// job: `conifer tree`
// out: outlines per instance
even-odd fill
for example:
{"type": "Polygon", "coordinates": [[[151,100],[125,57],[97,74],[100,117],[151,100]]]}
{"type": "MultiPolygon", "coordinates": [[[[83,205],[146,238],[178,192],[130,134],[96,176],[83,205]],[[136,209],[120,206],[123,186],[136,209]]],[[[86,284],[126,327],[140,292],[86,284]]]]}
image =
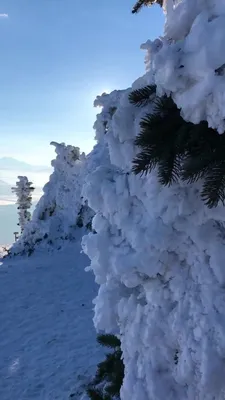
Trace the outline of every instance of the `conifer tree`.
{"type": "Polygon", "coordinates": [[[95,377],[87,389],[87,394],[91,400],[108,400],[119,399],[121,386],[122,386],[124,375],[124,366],[122,358],[121,343],[119,339],[115,336],[110,334],[104,334],[102,335],[98,335],[97,339],[99,344],[112,350],[111,352],[107,353],[104,361],[98,364],[97,371],[95,377]]]}
{"type": "Polygon", "coordinates": [[[26,224],[31,218],[31,214],[29,210],[32,204],[32,192],[34,191],[34,187],[32,186],[32,182],[30,182],[26,176],[19,176],[15,187],[12,188],[12,192],[16,194],[17,198],[17,200],[19,220],[18,226],[20,226],[21,232],[22,233],[26,224]]]}

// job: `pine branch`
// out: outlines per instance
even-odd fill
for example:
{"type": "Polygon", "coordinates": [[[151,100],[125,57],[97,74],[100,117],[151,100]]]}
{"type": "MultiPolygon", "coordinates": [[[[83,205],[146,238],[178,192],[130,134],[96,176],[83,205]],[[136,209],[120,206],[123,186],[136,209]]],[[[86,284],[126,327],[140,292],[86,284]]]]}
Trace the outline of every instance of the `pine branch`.
{"type": "MultiPolygon", "coordinates": [[[[203,180],[203,186],[201,196],[206,205],[211,208],[218,205],[219,201],[225,204],[225,133],[219,135],[218,132],[208,127],[208,123],[203,121],[196,125],[186,121],[181,117],[180,112],[171,97],[163,96],[152,101],[153,105],[153,113],[145,116],[140,123],[140,133],[135,140],[135,144],[140,147],[140,152],[133,161],[133,172],[136,174],[148,173],[157,167],[158,178],[162,185],[169,185],[181,178],[191,183],[201,179],[203,180]]],[[[151,90],[147,87],[135,92],[131,95],[131,102],[139,106],[150,100],[148,91],[151,90]]]]}
{"type": "Polygon", "coordinates": [[[141,119],[140,124],[141,132],[137,137],[135,140],[135,144],[138,146],[147,145],[149,144],[149,136],[153,130],[155,130],[159,128],[162,124],[163,120],[162,115],[158,114],[146,114],[146,116],[145,117],[141,119]]]}
{"type": "Polygon", "coordinates": [[[117,397],[120,395],[120,391],[121,385],[119,384],[112,384],[108,386],[105,389],[106,393],[110,396],[111,399],[115,397],[119,398],[117,397]]]}
{"type": "Polygon", "coordinates": [[[142,107],[146,105],[150,102],[151,98],[152,95],[156,93],[156,86],[154,85],[149,85],[142,88],[132,91],[129,95],[129,99],[130,103],[137,106],[138,107],[142,107]]]}
{"type": "Polygon", "coordinates": [[[210,208],[212,208],[218,205],[218,204],[220,200],[224,206],[225,200],[225,161],[221,161],[220,163],[216,164],[215,164],[210,173],[208,173],[206,177],[204,179],[203,190],[202,188],[201,196],[206,205],[210,208]]]}
{"type": "Polygon", "coordinates": [[[91,400],[111,400],[109,396],[105,396],[102,389],[96,388],[92,387],[94,388],[89,387],[86,391],[86,392],[88,396],[91,400]]]}
{"type": "Polygon", "coordinates": [[[180,168],[180,161],[178,157],[173,153],[169,155],[167,159],[163,160],[158,163],[158,177],[159,181],[162,185],[166,185],[170,186],[172,183],[177,182],[179,178],[180,168]]]}
{"type": "Polygon", "coordinates": [[[112,348],[114,351],[110,353],[106,354],[105,360],[98,364],[96,373],[94,378],[91,383],[87,388],[87,393],[88,397],[92,400],[111,400],[117,398],[119,398],[121,386],[122,386],[124,375],[124,366],[122,358],[122,352],[120,348],[121,342],[116,336],[107,334],[105,335],[98,335],[97,339],[100,344],[104,346],[112,348]]]}
{"type": "Polygon", "coordinates": [[[154,4],[159,4],[162,8],[163,2],[163,0],[138,0],[134,6],[132,10],[133,15],[134,14],[140,11],[140,9],[144,6],[150,6],[154,4]]]}
{"type": "Polygon", "coordinates": [[[178,117],[180,115],[179,110],[174,102],[171,97],[169,97],[166,95],[165,95],[161,97],[156,97],[153,103],[154,104],[153,113],[155,114],[159,114],[163,116],[166,116],[172,112],[177,114],[178,117]]]}
{"type": "Polygon", "coordinates": [[[206,174],[208,173],[209,167],[209,161],[201,155],[200,157],[196,158],[190,157],[185,159],[181,173],[181,178],[191,184],[192,183],[196,182],[199,180],[203,179],[206,174]]]}
{"type": "Polygon", "coordinates": [[[92,400],[103,400],[103,394],[101,390],[99,389],[89,388],[86,390],[88,397],[92,400]]]}
{"type": "Polygon", "coordinates": [[[157,101],[155,108],[157,110],[156,114],[150,114],[145,116],[140,123],[141,132],[135,140],[135,144],[141,147],[141,151],[134,160],[133,173],[147,173],[149,172],[158,165],[158,176],[161,183],[165,185],[169,185],[178,179],[180,170],[180,158],[183,150],[181,145],[177,139],[177,132],[179,132],[182,126],[183,121],[179,114],[179,110],[174,105],[172,100],[165,97],[157,101]]]}
{"type": "Polygon", "coordinates": [[[211,164],[213,164],[215,160],[215,153],[217,148],[223,147],[223,135],[218,135],[218,133],[212,129],[208,128],[208,124],[206,122],[202,122],[196,125],[190,124],[191,127],[189,132],[189,136],[186,141],[186,152],[184,158],[183,168],[181,172],[181,178],[189,183],[193,183],[200,179],[202,179],[210,172],[211,168],[211,164]]]}
{"type": "Polygon", "coordinates": [[[101,334],[103,335],[98,335],[97,340],[99,344],[105,347],[111,348],[114,349],[118,347],[120,347],[121,343],[119,339],[114,335],[110,334],[101,334]]]}
{"type": "Polygon", "coordinates": [[[140,152],[133,161],[132,173],[133,171],[137,176],[137,174],[146,175],[154,169],[157,165],[157,163],[159,160],[154,159],[153,161],[151,158],[151,154],[152,154],[150,150],[146,149],[146,151],[144,152],[140,152]]]}

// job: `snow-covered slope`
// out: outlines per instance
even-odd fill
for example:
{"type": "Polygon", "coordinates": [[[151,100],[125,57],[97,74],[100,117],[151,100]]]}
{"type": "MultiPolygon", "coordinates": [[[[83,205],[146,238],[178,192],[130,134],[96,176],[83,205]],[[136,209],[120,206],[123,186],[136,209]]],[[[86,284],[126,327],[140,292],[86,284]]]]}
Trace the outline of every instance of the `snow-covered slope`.
{"type": "Polygon", "coordinates": [[[0,268],[0,400],[7,400],[56,400],[81,399],[84,387],[89,382],[101,355],[101,351],[96,343],[96,336],[93,325],[92,299],[96,294],[96,286],[92,275],[84,273],[84,269],[88,262],[87,256],[80,254],[80,241],[67,247],[63,252],[57,252],[50,255],[34,255],[28,259],[17,257],[13,260],[4,260],[0,268]]]}

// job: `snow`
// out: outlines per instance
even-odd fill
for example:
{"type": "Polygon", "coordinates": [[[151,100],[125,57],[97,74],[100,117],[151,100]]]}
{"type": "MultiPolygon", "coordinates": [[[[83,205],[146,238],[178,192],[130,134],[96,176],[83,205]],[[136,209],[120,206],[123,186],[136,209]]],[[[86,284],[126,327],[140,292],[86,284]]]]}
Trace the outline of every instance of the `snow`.
{"type": "Polygon", "coordinates": [[[17,390],[23,390],[22,398],[34,398],[36,385],[44,384],[40,398],[69,395],[75,374],[90,376],[89,368],[84,372],[84,366],[96,365],[95,349],[84,348],[94,335],[88,336],[87,328],[91,321],[91,310],[87,311],[87,319],[82,320],[80,304],[80,289],[89,299],[95,296],[86,280],[91,279],[92,270],[99,288],[95,301],[94,323],[97,330],[118,334],[121,339],[125,370],[125,376],[121,392],[121,400],[225,400],[224,376],[225,372],[225,265],[225,212],[221,203],[216,209],[207,209],[200,197],[201,183],[187,184],[182,181],[165,188],[158,183],[157,170],[145,176],[135,176],[132,171],[132,161],[138,150],[133,143],[139,132],[139,122],[144,115],[152,111],[151,103],[140,109],[129,103],[129,92],[148,84],[156,84],[158,95],[167,94],[172,96],[185,119],[197,123],[204,119],[221,134],[225,129],[224,86],[225,45],[224,39],[225,3],[220,0],[166,0],[164,4],[166,19],[164,36],[153,41],[148,40],[141,46],[147,51],[145,75],[134,82],[130,88],[98,96],[94,105],[101,108],[94,125],[97,144],[88,156],[80,155],[77,148],[55,143],[57,156],[53,165],[54,171],[32,218],[14,249],[24,251],[26,240],[31,248],[35,239],[35,249],[42,247],[43,253],[37,251],[33,270],[27,257],[11,269],[3,267],[1,297],[10,304],[3,307],[3,315],[8,321],[0,342],[4,344],[3,351],[10,352],[4,359],[4,376],[8,377],[3,388],[9,399],[12,380],[17,390]],[[83,233],[82,246],[90,261],[83,264],[75,251],[57,253],[42,264],[42,257],[48,250],[48,240],[55,251],[66,239],[79,241],[78,236],[83,233]],[[92,231],[78,230],[76,221],[81,209],[93,216],[92,231]],[[30,310],[17,310],[21,303],[14,300],[23,298],[26,280],[27,293],[23,306],[32,298],[34,302],[30,310]],[[68,294],[68,312],[58,319],[59,303],[68,294]],[[23,366],[20,370],[21,355],[25,354],[26,372],[30,376],[31,388],[24,383],[23,366]],[[29,354],[29,333],[36,350],[29,354]],[[21,331],[19,342],[15,337],[14,323],[21,331]],[[12,378],[9,366],[19,374],[18,380],[12,378]],[[85,277],[78,269],[82,264],[89,273],[85,277]],[[52,342],[57,352],[53,358],[51,351],[52,342]],[[77,365],[75,354],[82,354],[77,358],[82,365],[77,365]],[[13,336],[9,339],[5,335],[6,330],[13,336]],[[57,374],[52,382],[49,374],[57,374]],[[77,337],[85,339],[82,347],[80,341],[77,337]],[[39,318],[45,328],[40,329],[39,318]],[[77,267],[72,268],[72,257],[77,267]]]}
{"type": "Polygon", "coordinates": [[[166,14],[165,33],[159,46],[155,40],[154,42],[148,41],[142,48],[148,48],[148,57],[147,66],[148,68],[147,79],[150,83],[154,82],[157,86],[157,91],[160,96],[164,93],[171,94],[176,103],[182,110],[182,115],[185,119],[194,123],[198,123],[202,120],[208,121],[210,127],[217,129],[220,134],[225,130],[224,94],[225,90],[224,75],[225,53],[224,31],[225,15],[225,4],[219,0],[174,0],[166,0],[165,5],[166,14]]]}
{"type": "Polygon", "coordinates": [[[95,371],[97,362],[100,360],[101,352],[96,343],[96,336],[92,321],[93,313],[92,299],[96,294],[97,289],[92,275],[84,272],[84,268],[88,263],[87,257],[80,253],[80,242],[68,245],[64,251],[51,254],[38,254],[28,258],[3,259],[0,269],[0,369],[0,399],[5,400],[24,400],[28,399],[53,400],[81,399],[84,387],[90,380],[95,371]]]}
{"type": "MultiPolygon", "coordinates": [[[[97,105],[102,106],[102,111],[97,117],[95,126],[98,143],[87,159],[86,173],[82,194],[95,213],[93,220],[93,228],[96,234],[90,233],[83,238],[83,248],[91,261],[89,269],[94,272],[96,281],[100,286],[95,302],[95,312],[94,321],[96,329],[119,334],[121,338],[125,369],[125,376],[121,392],[121,400],[146,400],[194,400],[224,400],[225,396],[224,373],[225,337],[224,323],[225,319],[225,274],[224,269],[225,249],[224,245],[225,231],[225,219],[224,208],[221,204],[215,209],[208,209],[203,203],[200,197],[201,183],[190,184],[179,182],[169,187],[162,187],[158,181],[156,171],[146,176],[135,176],[131,171],[133,157],[137,151],[133,140],[139,132],[139,121],[146,113],[151,111],[151,104],[141,109],[129,104],[128,96],[131,88],[123,91],[113,92],[107,96],[98,97],[97,105]],[[117,106],[113,116],[109,113],[110,108],[117,106]],[[98,151],[104,154],[102,158],[98,155],[98,151]]],[[[145,86],[148,74],[134,82],[133,88],[145,86]]]]}

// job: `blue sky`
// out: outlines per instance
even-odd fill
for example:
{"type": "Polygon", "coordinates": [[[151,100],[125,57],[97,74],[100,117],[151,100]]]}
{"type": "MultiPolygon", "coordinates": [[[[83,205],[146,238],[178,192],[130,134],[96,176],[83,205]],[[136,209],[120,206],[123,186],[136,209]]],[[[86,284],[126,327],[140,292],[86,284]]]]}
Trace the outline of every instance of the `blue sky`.
{"type": "Polygon", "coordinates": [[[0,0],[0,13],[8,13],[8,18],[0,18],[0,41],[1,55],[0,78],[0,156],[11,156],[35,164],[49,164],[55,153],[49,144],[52,140],[80,146],[82,151],[90,151],[93,145],[94,132],[92,128],[97,110],[92,107],[95,96],[103,92],[128,87],[136,78],[144,73],[144,52],[140,50],[140,44],[148,39],[152,39],[162,34],[163,24],[163,14],[158,5],[132,16],[131,11],[134,0],[0,0]]]}

